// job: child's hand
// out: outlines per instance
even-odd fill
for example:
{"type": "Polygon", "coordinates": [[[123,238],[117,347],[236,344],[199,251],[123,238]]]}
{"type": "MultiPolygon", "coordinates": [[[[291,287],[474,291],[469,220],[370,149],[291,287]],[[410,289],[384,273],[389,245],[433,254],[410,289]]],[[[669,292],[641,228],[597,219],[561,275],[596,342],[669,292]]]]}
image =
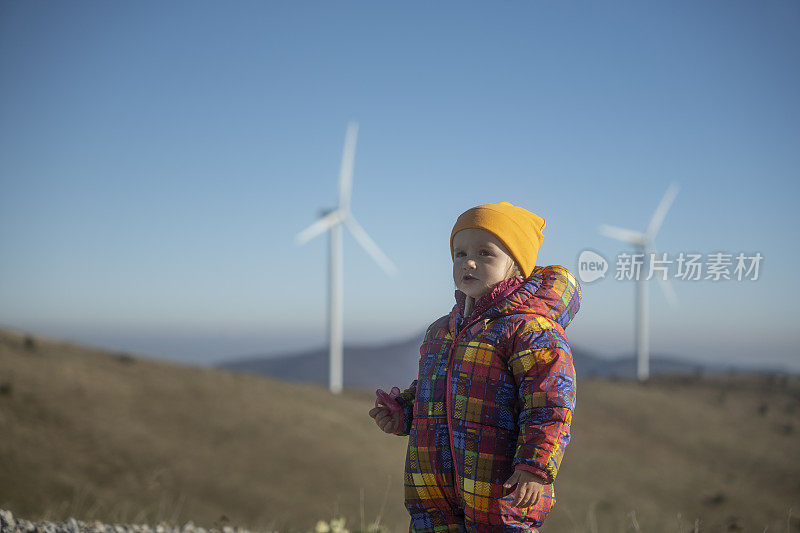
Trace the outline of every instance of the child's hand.
{"type": "Polygon", "coordinates": [[[376,390],[376,399],[374,408],[370,410],[370,414],[376,421],[379,426],[384,432],[397,434],[399,429],[403,427],[405,420],[402,407],[397,401],[398,396],[402,393],[398,387],[393,387],[389,394],[381,389],[376,390]]]}
{"type": "Polygon", "coordinates": [[[504,484],[504,487],[511,488],[516,482],[517,488],[513,493],[515,496],[513,507],[528,507],[536,504],[542,494],[544,482],[539,477],[525,470],[518,469],[512,474],[504,484]]]}
{"type": "Polygon", "coordinates": [[[398,427],[399,417],[386,406],[373,407],[369,412],[369,415],[373,418],[382,431],[389,433],[394,433],[398,427]]]}

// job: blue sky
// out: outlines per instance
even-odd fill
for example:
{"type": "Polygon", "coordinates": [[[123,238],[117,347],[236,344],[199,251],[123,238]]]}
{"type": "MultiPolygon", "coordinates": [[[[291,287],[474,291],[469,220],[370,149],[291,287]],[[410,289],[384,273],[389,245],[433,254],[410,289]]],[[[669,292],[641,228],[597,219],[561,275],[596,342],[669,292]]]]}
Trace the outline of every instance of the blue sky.
{"type": "MultiPolygon", "coordinates": [[[[795,242],[800,162],[800,4],[794,1],[410,3],[342,2],[79,2],[1,1],[0,8],[0,320],[2,326],[200,364],[240,355],[301,349],[325,343],[327,244],[323,236],[296,248],[292,237],[336,201],[338,170],[347,121],[360,122],[351,210],[400,271],[388,278],[347,232],[344,239],[345,341],[357,343],[399,339],[417,334],[454,304],[448,237],[456,216],[473,205],[506,200],[534,211],[548,221],[537,264],[561,264],[576,272],[579,251],[589,248],[611,260],[630,247],[598,234],[601,222],[642,231],[671,181],[682,187],[655,241],[660,252],[763,254],[758,281],[673,281],[679,307],[671,308],[655,283],[650,287],[651,350],[703,361],[782,365],[800,371],[796,318],[798,248],[795,242]]],[[[610,356],[633,351],[634,283],[607,278],[584,286],[582,308],[567,332],[572,343],[610,356]]]]}

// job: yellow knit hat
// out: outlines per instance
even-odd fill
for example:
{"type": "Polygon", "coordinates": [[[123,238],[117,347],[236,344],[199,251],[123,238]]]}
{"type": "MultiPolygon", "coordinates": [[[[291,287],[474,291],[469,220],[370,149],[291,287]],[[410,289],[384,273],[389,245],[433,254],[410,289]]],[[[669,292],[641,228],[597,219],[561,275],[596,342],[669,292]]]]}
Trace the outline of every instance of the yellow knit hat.
{"type": "Polygon", "coordinates": [[[480,205],[467,210],[459,216],[452,230],[450,240],[451,257],[454,261],[453,242],[455,234],[463,229],[478,228],[491,232],[506,246],[522,270],[526,278],[530,276],[536,263],[538,252],[543,240],[542,230],[545,226],[545,220],[537,215],[521,207],[515,206],[508,202],[501,202],[480,205]]]}

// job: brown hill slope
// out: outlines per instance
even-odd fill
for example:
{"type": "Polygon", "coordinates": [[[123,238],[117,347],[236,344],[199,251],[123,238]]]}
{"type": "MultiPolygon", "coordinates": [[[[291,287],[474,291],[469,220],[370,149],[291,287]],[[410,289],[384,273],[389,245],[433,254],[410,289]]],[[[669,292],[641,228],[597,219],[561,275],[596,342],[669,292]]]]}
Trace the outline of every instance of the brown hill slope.
{"type": "MultiPolygon", "coordinates": [[[[361,508],[368,523],[377,517],[385,500],[381,522],[396,531],[407,531],[408,518],[402,503],[402,475],[407,439],[381,433],[367,413],[374,400],[371,394],[348,390],[334,398],[324,388],[110,353],[40,338],[26,347],[23,335],[0,329],[0,506],[28,519],[75,517],[88,520],[184,523],[189,520],[209,528],[224,515],[233,523],[251,529],[309,530],[317,520],[341,511],[351,529],[359,528],[361,508]]],[[[690,531],[699,517],[701,531],[772,531],[800,530],[800,460],[797,453],[800,433],[800,383],[797,377],[740,377],[710,380],[661,378],[645,386],[623,381],[579,380],[573,437],[557,482],[558,501],[542,532],[632,531],[634,518],[641,531],[690,531]]]]}

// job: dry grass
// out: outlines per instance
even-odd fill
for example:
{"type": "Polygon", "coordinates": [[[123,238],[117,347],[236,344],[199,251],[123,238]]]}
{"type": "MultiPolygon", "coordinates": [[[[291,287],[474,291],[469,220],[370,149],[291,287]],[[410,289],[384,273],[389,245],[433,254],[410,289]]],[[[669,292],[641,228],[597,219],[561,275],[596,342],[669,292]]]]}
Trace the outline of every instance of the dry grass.
{"type": "MultiPolygon", "coordinates": [[[[393,531],[408,531],[408,518],[403,505],[402,475],[407,440],[380,433],[367,413],[373,402],[371,393],[349,390],[334,398],[324,388],[97,351],[39,337],[27,347],[22,334],[0,331],[0,504],[22,518],[60,520],[70,516],[89,521],[180,524],[190,520],[199,526],[237,525],[252,530],[310,531],[318,520],[343,515],[351,531],[366,528],[377,519],[393,531]]],[[[800,461],[797,454],[800,431],[800,384],[798,378],[741,377],[712,379],[658,379],[646,385],[622,381],[582,380],[579,374],[578,397],[572,440],[556,485],[557,503],[542,532],[695,531],[799,531],[800,523],[789,509],[800,509],[800,461]]]]}
{"type": "Polygon", "coordinates": [[[558,531],[571,531],[581,527],[588,531],[693,531],[697,520],[702,531],[787,531],[787,519],[794,531],[800,529],[800,522],[790,516],[790,508],[800,509],[800,459],[797,454],[800,431],[800,380],[796,377],[751,376],[711,379],[685,378],[661,378],[644,385],[633,382],[586,380],[579,384],[573,438],[557,482],[558,501],[547,525],[558,531]]]}

